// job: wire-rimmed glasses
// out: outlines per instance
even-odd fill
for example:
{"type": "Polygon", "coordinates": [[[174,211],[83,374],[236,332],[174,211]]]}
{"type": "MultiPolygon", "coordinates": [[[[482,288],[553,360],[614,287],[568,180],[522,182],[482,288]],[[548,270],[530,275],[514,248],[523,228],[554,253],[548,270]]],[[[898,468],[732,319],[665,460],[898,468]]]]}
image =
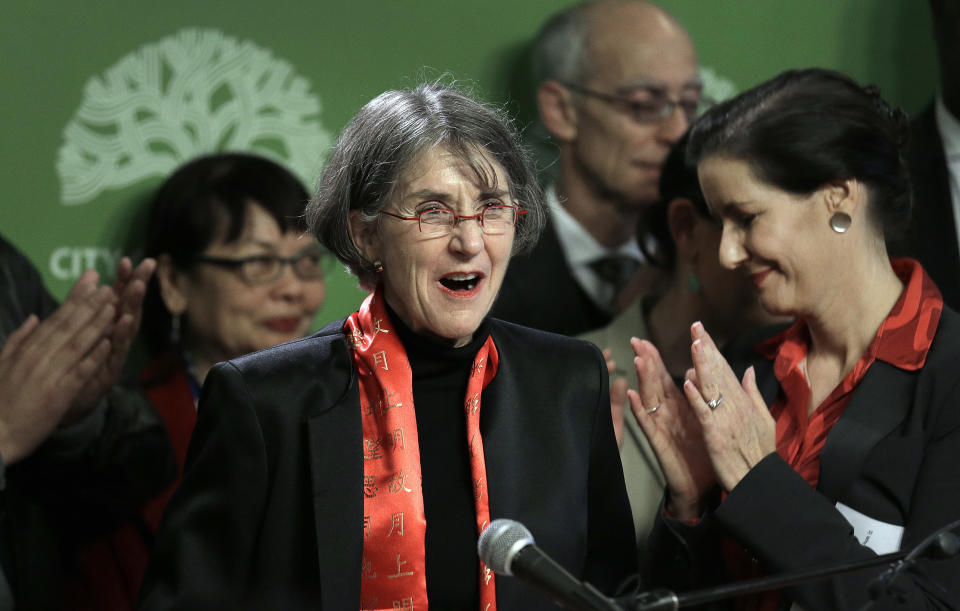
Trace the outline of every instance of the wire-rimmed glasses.
{"type": "Polygon", "coordinates": [[[699,114],[713,105],[713,101],[701,95],[694,99],[674,99],[658,89],[648,89],[652,99],[648,101],[633,100],[619,96],[605,93],[574,83],[564,81],[560,83],[571,90],[586,96],[594,98],[626,110],[633,120],[638,123],[647,124],[659,123],[669,118],[677,107],[681,109],[688,123],[692,123],[699,114]]]}
{"type": "Polygon", "coordinates": [[[502,235],[515,226],[518,216],[528,213],[514,205],[502,204],[497,204],[484,207],[478,214],[470,215],[460,215],[447,208],[439,207],[422,210],[414,216],[404,216],[387,211],[379,211],[382,214],[406,221],[418,221],[419,232],[432,236],[440,236],[449,234],[461,221],[475,219],[479,222],[482,232],[487,235],[502,235]]]}

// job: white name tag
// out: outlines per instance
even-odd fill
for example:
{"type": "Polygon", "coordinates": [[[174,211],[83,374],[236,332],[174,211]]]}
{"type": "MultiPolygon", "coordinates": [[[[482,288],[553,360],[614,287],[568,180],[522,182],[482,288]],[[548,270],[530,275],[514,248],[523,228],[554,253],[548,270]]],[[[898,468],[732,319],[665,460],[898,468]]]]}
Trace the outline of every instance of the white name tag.
{"type": "MultiPolygon", "coordinates": [[[[835,507],[853,527],[855,536],[860,543],[869,548],[879,555],[895,552],[899,550],[905,527],[879,521],[838,502],[835,507]]],[[[791,607],[789,611],[805,611],[795,602],[791,607]]]]}
{"type": "Polygon", "coordinates": [[[853,527],[855,536],[861,544],[881,555],[899,551],[905,527],[883,522],[870,517],[838,502],[835,507],[853,527]]]}

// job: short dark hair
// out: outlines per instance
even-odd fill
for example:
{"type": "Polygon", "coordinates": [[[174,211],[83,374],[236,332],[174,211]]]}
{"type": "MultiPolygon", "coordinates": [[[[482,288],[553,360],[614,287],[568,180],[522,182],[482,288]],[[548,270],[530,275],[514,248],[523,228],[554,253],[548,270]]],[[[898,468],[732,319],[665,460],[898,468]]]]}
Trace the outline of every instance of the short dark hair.
{"type": "Polygon", "coordinates": [[[863,87],[844,74],[824,69],[813,68],[787,71],[709,110],[692,127],[687,155],[689,163],[696,164],[710,156],[723,156],[747,162],[757,178],[768,184],[797,195],[808,195],[834,180],[855,179],[865,184],[868,190],[872,217],[888,241],[897,238],[909,222],[912,203],[910,181],[904,153],[909,135],[909,120],[903,111],[888,106],[874,86],[863,87]]]}
{"type": "MultiPolygon", "coordinates": [[[[248,203],[256,203],[271,215],[282,231],[306,231],[304,211],[309,195],[303,185],[291,172],[274,162],[256,155],[241,153],[222,153],[197,158],[181,166],[165,180],[152,199],[147,218],[144,255],[152,258],[167,254],[178,269],[190,269],[198,256],[221,234],[227,244],[240,237],[246,223],[248,203]]],[[[150,282],[145,299],[142,330],[148,346],[155,354],[170,348],[171,316],[161,299],[158,282],[155,276],[150,282]]]]}
{"type": "Polygon", "coordinates": [[[699,184],[696,167],[687,162],[686,156],[689,131],[672,148],[661,169],[661,174],[658,186],[660,197],[656,203],[644,209],[642,221],[639,225],[638,241],[643,252],[653,265],[667,271],[673,271],[676,266],[676,247],[670,230],[668,214],[670,203],[679,198],[690,199],[697,214],[711,222],[715,222],[707,205],[699,184]]]}
{"type": "Polygon", "coordinates": [[[434,147],[444,147],[468,163],[481,183],[490,184],[496,175],[477,154],[482,151],[502,166],[506,173],[511,194],[528,214],[519,217],[513,247],[514,254],[531,249],[538,238],[545,221],[545,204],[527,152],[507,119],[494,109],[473,99],[453,86],[434,83],[421,85],[412,90],[393,90],[382,93],[364,106],[346,126],[328,157],[313,198],[307,208],[307,221],[314,235],[359,278],[361,286],[369,288],[376,284],[375,263],[364,259],[351,238],[349,228],[350,211],[361,210],[365,223],[379,223],[379,212],[387,205],[400,175],[422,153],[434,147]]]}

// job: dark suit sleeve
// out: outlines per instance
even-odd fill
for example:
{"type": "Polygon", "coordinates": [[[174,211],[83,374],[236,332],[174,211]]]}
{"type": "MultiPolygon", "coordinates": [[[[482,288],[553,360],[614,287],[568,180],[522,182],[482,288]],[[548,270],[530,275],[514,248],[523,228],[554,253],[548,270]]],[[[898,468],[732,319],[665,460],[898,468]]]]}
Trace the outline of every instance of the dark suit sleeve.
{"type": "MultiPolygon", "coordinates": [[[[772,454],[752,469],[718,509],[716,518],[730,534],[777,572],[822,567],[875,557],[876,553],[859,543],[853,535],[851,526],[828,499],[813,489],[776,454],[772,454]]],[[[955,472],[957,450],[960,446],[960,429],[954,425],[950,431],[942,433],[927,447],[911,504],[912,509],[905,525],[902,549],[908,550],[925,536],[957,518],[960,511],[960,481],[955,472]]],[[[791,597],[806,609],[856,610],[868,601],[867,588],[872,578],[881,572],[882,567],[847,574],[789,590],[791,597]]],[[[906,574],[897,584],[907,600],[901,604],[888,597],[876,608],[931,609],[942,608],[933,602],[939,597],[931,590],[931,580],[956,588],[958,565],[956,560],[922,565],[922,572],[906,574]]],[[[957,593],[941,595],[956,602],[957,593]]]]}
{"type": "MultiPolygon", "coordinates": [[[[940,422],[935,425],[936,437],[929,443],[915,489],[915,503],[904,536],[904,548],[908,549],[917,544],[930,533],[948,524],[960,519],[960,477],[958,473],[958,458],[960,454],[960,380],[955,380],[951,391],[942,406],[940,422]]],[[[951,604],[946,608],[960,609],[960,557],[949,561],[921,562],[917,572],[909,574],[897,582],[897,587],[909,593],[908,603],[913,601],[912,606],[902,608],[926,608],[917,603],[922,600],[928,607],[930,598],[923,593],[928,587],[935,593],[936,588],[931,588],[931,583],[941,584],[948,588],[942,597],[951,604]]],[[[960,529],[954,528],[953,533],[960,535],[960,529]]]]}
{"type": "Polygon", "coordinates": [[[589,468],[587,552],[584,579],[605,592],[612,594],[626,577],[637,574],[637,550],[634,543],[632,517],[624,483],[622,468],[613,430],[606,365],[600,352],[595,347],[597,373],[600,380],[600,390],[594,412],[589,468]]]}
{"type": "Polygon", "coordinates": [[[60,510],[61,519],[79,532],[95,533],[135,514],[141,505],[173,480],[176,474],[176,463],[164,426],[149,400],[139,391],[113,387],[92,413],[70,427],[56,429],[31,456],[10,468],[10,478],[19,480],[20,487],[44,502],[46,506],[60,510]]]}
{"type": "Polygon", "coordinates": [[[249,393],[238,370],[229,362],[217,366],[208,374],[200,404],[197,423],[188,451],[183,479],[164,516],[141,590],[140,609],[226,608],[223,601],[240,600],[251,573],[255,543],[268,488],[268,464],[261,427],[249,393]]]}

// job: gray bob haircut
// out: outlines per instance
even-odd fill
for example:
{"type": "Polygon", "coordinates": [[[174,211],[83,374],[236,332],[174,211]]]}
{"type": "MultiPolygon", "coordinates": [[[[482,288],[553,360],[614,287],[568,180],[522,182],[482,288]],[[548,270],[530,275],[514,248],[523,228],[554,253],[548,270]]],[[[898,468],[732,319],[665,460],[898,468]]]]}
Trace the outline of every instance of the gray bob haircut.
{"type": "Polygon", "coordinates": [[[363,222],[379,223],[379,212],[385,208],[403,171],[424,152],[440,146],[466,161],[482,186],[495,186],[496,172],[480,154],[484,154],[501,165],[508,179],[510,195],[527,213],[518,217],[513,246],[513,255],[530,250],[538,239],[545,222],[545,203],[528,154],[508,120],[491,107],[478,102],[454,87],[435,83],[421,85],[412,90],[393,90],[382,93],[364,106],[344,129],[327,160],[313,198],[307,206],[306,217],[310,231],[359,279],[361,287],[372,288],[376,283],[375,263],[365,260],[351,239],[349,224],[350,211],[360,210],[363,222]]]}

